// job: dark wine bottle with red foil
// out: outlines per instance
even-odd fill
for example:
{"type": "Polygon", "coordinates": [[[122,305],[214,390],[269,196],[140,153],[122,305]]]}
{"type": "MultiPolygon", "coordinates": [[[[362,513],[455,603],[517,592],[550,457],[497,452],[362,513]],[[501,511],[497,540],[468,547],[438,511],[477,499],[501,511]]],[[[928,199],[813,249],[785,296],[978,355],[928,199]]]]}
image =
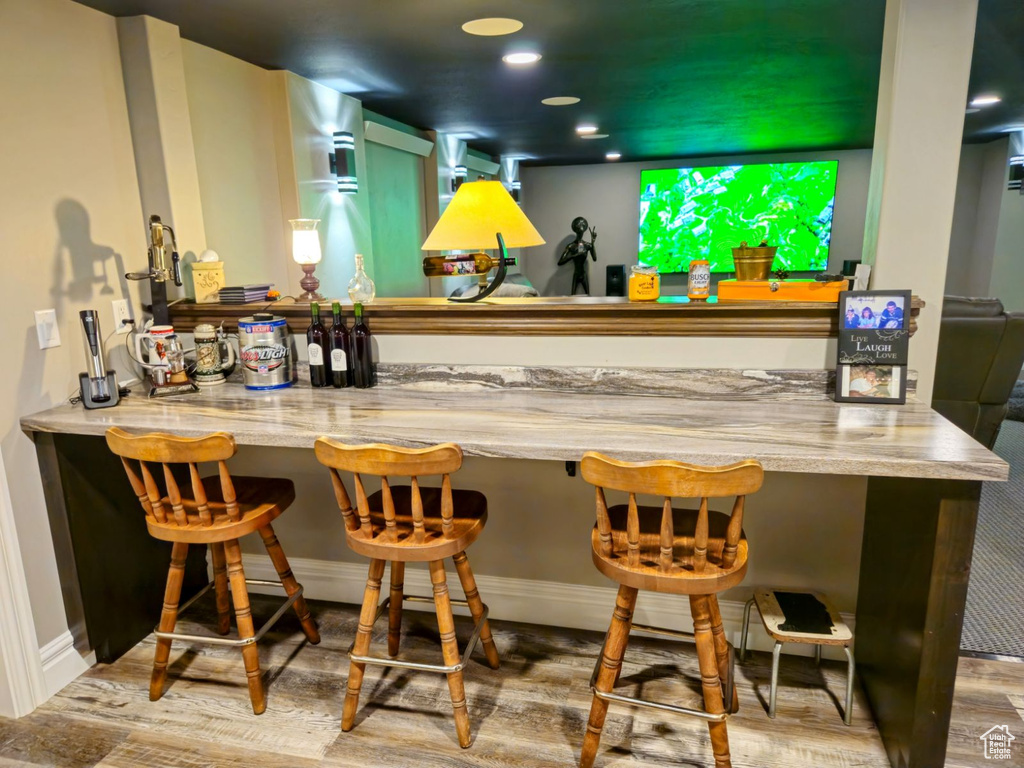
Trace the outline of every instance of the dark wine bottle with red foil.
{"type": "Polygon", "coordinates": [[[355,316],[355,324],[352,330],[351,335],[354,376],[354,387],[359,388],[368,388],[373,386],[375,382],[372,343],[372,336],[363,316],[363,305],[357,302],[354,306],[355,316]]]}
{"type": "Polygon", "coordinates": [[[319,304],[314,301],[310,304],[312,321],[306,333],[307,347],[311,386],[316,387],[325,387],[329,385],[329,376],[328,359],[329,342],[327,330],[320,320],[319,304]]]}
{"type": "Polygon", "coordinates": [[[330,332],[330,359],[331,381],[334,388],[341,388],[351,386],[353,382],[352,362],[350,333],[341,314],[341,306],[339,302],[332,302],[333,323],[330,332]]]}

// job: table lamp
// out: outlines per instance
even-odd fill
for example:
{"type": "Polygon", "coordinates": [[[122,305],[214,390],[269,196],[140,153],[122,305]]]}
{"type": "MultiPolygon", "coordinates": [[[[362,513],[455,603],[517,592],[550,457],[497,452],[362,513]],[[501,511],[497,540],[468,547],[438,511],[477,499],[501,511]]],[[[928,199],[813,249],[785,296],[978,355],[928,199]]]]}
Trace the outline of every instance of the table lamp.
{"type": "Polygon", "coordinates": [[[502,183],[497,181],[476,181],[462,183],[421,248],[428,251],[486,249],[497,243],[498,257],[494,258],[482,253],[473,253],[452,258],[425,257],[423,263],[425,276],[482,275],[484,280],[491,267],[498,267],[494,279],[476,295],[464,298],[450,298],[451,301],[469,302],[481,300],[494,292],[505,278],[509,260],[506,247],[526,247],[544,244],[544,240],[515,202],[502,183]]]}
{"type": "Polygon", "coordinates": [[[289,221],[293,229],[292,256],[294,261],[301,266],[305,276],[299,282],[304,291],[296,300],[302,302],[324,301],[324,297],[318,293],[320,282],[314,275],[316,265],[321,261],[322,253],[317,227],[320,219],[294,219],[289,221]]]}

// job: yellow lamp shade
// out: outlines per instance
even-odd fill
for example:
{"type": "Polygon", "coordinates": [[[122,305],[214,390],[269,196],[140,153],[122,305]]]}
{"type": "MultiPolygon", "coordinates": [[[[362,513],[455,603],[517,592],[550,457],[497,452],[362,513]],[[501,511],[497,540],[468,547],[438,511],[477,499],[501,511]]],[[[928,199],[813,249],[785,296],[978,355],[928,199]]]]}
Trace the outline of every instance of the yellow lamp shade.
{"type": "Polygon", "coordinates": [[[497,247],[496,234],[501,233],[507,247],[513,248],[540,245],[546,243],[512,198],[500,181],[475,181],[462,184],[441,216],[421,248],[430,251],[488,249],[497,247]]]}

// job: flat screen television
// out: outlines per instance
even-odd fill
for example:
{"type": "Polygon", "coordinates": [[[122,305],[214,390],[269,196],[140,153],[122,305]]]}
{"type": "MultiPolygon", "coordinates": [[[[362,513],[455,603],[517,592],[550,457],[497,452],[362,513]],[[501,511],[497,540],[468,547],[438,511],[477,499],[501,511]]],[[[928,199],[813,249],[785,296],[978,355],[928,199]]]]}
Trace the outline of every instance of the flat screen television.
{"type": "Polygon", "coordinates": [[[752,247],[764,240],[778,248],[774,267],[794,271],[823,271],[827,268],[836,186],[838,161],[811,161],[648,170],[641,171],[639,234],[639,261],[664,273],[686,272],[692,259],[708,258],[712,272],[730,272],[734,269],[731,250],[745,240],[752,247]]]}

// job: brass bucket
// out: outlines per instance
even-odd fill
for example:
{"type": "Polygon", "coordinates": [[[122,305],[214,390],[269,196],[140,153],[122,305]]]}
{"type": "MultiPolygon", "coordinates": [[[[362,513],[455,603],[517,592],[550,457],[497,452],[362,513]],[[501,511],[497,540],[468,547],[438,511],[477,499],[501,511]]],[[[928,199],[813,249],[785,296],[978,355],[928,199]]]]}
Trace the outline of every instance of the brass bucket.
{"type": "Polygon", "coordinates": [[[764,281],[769,279],[777,249],[775,246],[765,247],[748,247],[743,246],[732,248],[736,276],[738,280],[753,281],[764,281]]]}

